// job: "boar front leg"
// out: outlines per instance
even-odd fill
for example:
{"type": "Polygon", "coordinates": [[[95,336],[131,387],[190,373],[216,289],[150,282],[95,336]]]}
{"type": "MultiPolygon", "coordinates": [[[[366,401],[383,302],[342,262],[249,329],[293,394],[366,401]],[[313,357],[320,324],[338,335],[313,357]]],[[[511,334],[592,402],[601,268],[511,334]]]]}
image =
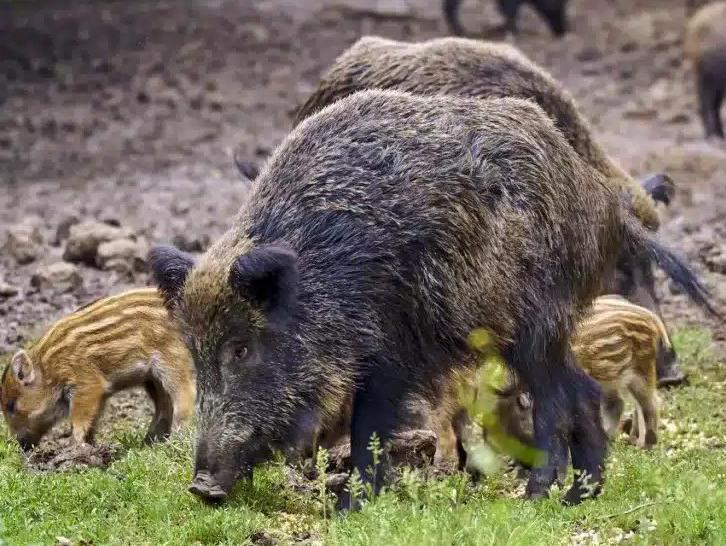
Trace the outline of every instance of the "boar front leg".
{"type": "Polygon", "coordinates": [[[69,412],[73,438],[77,444],[90,443],[94,443],[95,427],[103,407],[107,395],[101,383],[91,384],[77,385],[74,390],[69,412]]]}
{"type": "MultiPolygon", "coordinates": [[[[388,465],[384,452],[376,465],[374,455],[368,447],[374,434],[379,438],[381,447],[385,447],[395,432],[401,428],[402,409],[401,405],[407,396],[408,388],[401,379],[393,376],[396,370],[391,368],[391,375],[382,373],[380,366],[363,383],[355,393],[351,424],[351,446],[352,468],[358,471],[363,483],[372,485],[374,494],[380,490],[388,465]]],[[[339,502],[343,509],[356,508],[358,499],[351,499],[349,494],[344,493],[339,502]]]]}

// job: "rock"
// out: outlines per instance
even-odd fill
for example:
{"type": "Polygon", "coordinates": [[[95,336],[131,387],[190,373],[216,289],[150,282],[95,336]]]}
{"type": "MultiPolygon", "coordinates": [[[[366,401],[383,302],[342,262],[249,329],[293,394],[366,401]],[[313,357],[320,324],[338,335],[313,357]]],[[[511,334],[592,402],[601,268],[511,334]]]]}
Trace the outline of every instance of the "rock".
{"type": "Polygon", "coordinates": [[[16,296],[19,292],[18,288],[8,283],[3,280],[0,280],[0,298],[10,298],[16,296]]]}
{"type": "Polygon", "coordinates": [[[177,216],[183,216],[189,213],[191,209],[191,203],[187,200],[183,199],[178,201],[174,201],[171,205],[171,211],[177,216]]]}
{"type": "Polygon", "coordinates": [[[346,440],[337,444],[328,450],[328,466],[325,472],[334,473],[344,473],[350,471],[352,462],[351,455],[350,442],[346,440]]]}
{"type": "Polygon", "coordinates": [[[57,262],[46,266],[40,267],[32,277],[30,281],[31,285],[39,290],[44,291],[51,290],[58,293],[72,292],[80,288],[83,284],[83,280],[78,267],[73,264],[65,262],[57,262]]]}
{"type": "Polygon", "coordinates": [[[331,492],[338,496],[340,496],[345,492],[345,488],[348,482],[349,476],[350,475],[346,472],[342,473],[338,473],[326,476],[326,485],[325,483],[326,490],[331,492]]]}
{"type": "Polygon", "coordinates": [[[9,254],[21,265],[30,263],[36,260],[42,254],[42,245],[43,239],[39,228],[36,224],[29,222],[24,222],[10,227],[7,232],[6,249],[9,254]]]}
{"type": "Polygon", "coordinates": [[[388,449],[392,464],[396,466],[410,466],[416,468],[424,467],[429,465],[433,462],[436,451],[437,437],[434,431],[428,430],[409,430],[398,433],[388,444],[388,449]]]}
{"type": "MultiPolygon", "coordinates": [[[[428,466],[433,462],[436,451],[437,437],[434,431],[421,429],[400,432],[387,443],[387,450],[391,463],[395,466],[403,465],[418,468],[428,466]]],[[[349,472],[352,465],[350,443],[346,440],[328,449],[328,465],[326,472],[334,474],[349,472]]]]}
{"type": "Polygon", "coordinates": [[[173,237],[172,242],[176,247],[185,252],[198,253],[204,252],[210,243],[210,238],[206,235],[189,234],[184,232],[173,237]]]}
{"type": "Polygon", "coordinates": [[[126,239],[117,239],[112,241],[102,243],[98,246],[96,258],[96,264],[100,269],[114,271],[120,273],[127,273],[144,271],[146,266],[146,255],[148,250],[143,242],[126,239]]]}
{"type": "Polygon", "coordinates": [[[74,214],[69,214],[62,219],[56,228],[55,241],[56,244],[60,244],[69,237],[71,227],[79,223],[80,223],[80,219],[74,214]]]}
{"type": "Polygon", "coordinates": [[[98,249],[101,244],[120,239],[135,239],[131,233],[124,229],[101,222],[91,221],[82,222],[78,224],[71,226],[63,257],[64,260],[75,263],[84,263],[88,265],[95,266],[97,261],[97,255],[98,249]]]}
{"type": "Polygon", "coordinates": [[[708,255],[703,258],[704,263],[709,270],[721,274],[726,274],[726,253],[723,253],[721,247],[713,247],[708,255]]]}

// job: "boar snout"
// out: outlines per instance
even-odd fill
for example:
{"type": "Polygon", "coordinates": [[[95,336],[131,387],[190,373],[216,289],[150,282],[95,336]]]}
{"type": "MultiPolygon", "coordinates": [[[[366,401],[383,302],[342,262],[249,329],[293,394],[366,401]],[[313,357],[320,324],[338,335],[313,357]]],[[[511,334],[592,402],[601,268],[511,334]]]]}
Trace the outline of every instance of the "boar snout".
{"type": "Polygon", "coordinates": [[[26,434],[22,434],[17,436],[17,440],[22,450],[26,453],[34,449],[39,440],[31,435],[26,434]]]}
{"type": "Polygon", "coordinates": [[[227,490],[225,490],[215,477],[207,471],[199,471],[195,476],[189,488],[190,492],[210,502],[221,502],[225,500],[227,496],[227,490]]]}

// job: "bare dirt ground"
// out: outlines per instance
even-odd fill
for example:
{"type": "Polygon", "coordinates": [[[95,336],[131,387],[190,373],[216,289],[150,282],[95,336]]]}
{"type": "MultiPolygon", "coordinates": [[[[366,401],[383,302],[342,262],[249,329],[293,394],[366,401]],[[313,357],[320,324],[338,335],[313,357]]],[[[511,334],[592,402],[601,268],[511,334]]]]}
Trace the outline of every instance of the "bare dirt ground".
{"type": "MultiPolygon", "coordinates": [[[[80,265],[81,282],[69,288],[30,282],[37,269],[62,260],[64,242],[55,242],[58,226],[72,217],[119,223],[147,242],[179,240],[189,248],[201,249],[221,233],[249,192],[249,184],[237,173],[232,155],[261,162],[289,131],[291,111],[305,99],[328,64],[361,35],[376,34],[398,39],[421,40],[446,34],[438,0],[279,0],[119,1],[79,2],[61,0],[50,2],[13,2],[0,4],[0,113],[0,245],[4,244],[5,231],[27,221],[38,229],[40,251],[30,263],[20,264],[6,248],[0,255],[0,353],[9,352],[41,332],[49,322],[94,298],[147,282],[145,272],[109,271],[80,265]]],[[[570,11],[573,31],[564,40],[552,41],[540,19],[524,9],[517,46],[552,72],[575,95],[608,150],[636,176],[659,170],[669,173],[678,183],[677,198],[664,213],[663,238],[689,257],[713,289],[716,307],[726,312],[726,146],[703,141],[692,79],[680,52],[686,0],[572,0],[570,11]]],[[[661,282],[665,316],[672,326],[691,324],[711,327],[720,349],[726,347],[726,327],[713,321],[661,282]]],[[[501,21],[491,1],[470,0],[463,5],[463,22],[478,35],[501,21]]],[[[125,395],[111,404],[114,418],[134,421],[149,407],[140,395],[125,395]]]]}

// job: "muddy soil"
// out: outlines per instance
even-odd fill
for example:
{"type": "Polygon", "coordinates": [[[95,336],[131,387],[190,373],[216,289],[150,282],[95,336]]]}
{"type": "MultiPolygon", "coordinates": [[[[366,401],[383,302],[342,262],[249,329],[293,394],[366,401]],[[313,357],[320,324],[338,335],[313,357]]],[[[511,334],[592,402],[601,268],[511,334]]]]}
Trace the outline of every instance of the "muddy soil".
{"type": "MultiPolygon", "coordinates": [[[[56,243],[58,226],[73,217],[100,220],[122,225],[150,242],[178,240],[190,249],[201,250],[227,227],[251,187],[234,167],[233,156],[260,163],[289,131],[291,115],[335,56],[362,35],[375,34],[403,40],[421,40],[446,34],[437,0],[401,0],[386,2],[363,0],[201,0],[194,2],[135,0],[92,2],[58,0],[0,3],[0,246],[8,229],[27,220],[39,228],[42,250],[35,259],[22,265],[7,251],[0,253],[0,353],[8,353],[39,334],[49,322],[96,297],[149,282],[145,273],[108,271],[80,265],[81,284],[70,289],[30,283],[37,269],[62,259],[64,245],[56,243]]],[[[523,9],[517,46],[552,72],[575,95],[605,146],[634,176],[665,170],[679,183],[676,200],[664,214],[663,238],[689,257],[713,289],[716,307],[726,312],[726,145],[704,142],[697,112],[693,81],[680,52],[687,0],[572,0],[570,9],[573,32],[554,42],[536,15],[523,9]]],[[[712,328],[720,349],[726,345],[726,329],[661,283],[665,315],[672,325],[705,325],[712,328]]],[[[464,1],[462,19],[471,32],[481,36],[501,21],[491,0],[464,1]]],[[[149,404],[140,394],[115,396],[106,415],[105,426],[111,418],[148,423],[149,404]]]]}

